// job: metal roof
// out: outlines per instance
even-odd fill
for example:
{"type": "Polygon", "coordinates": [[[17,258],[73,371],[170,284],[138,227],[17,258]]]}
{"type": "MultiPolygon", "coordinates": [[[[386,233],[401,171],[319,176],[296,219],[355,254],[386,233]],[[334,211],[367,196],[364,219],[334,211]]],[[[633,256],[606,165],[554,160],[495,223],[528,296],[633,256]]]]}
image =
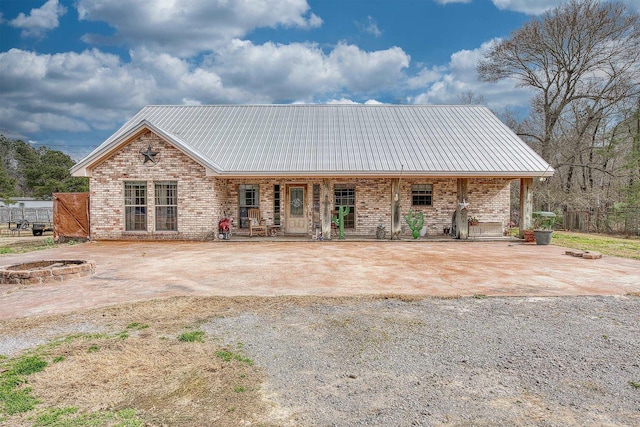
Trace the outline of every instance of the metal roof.
{"type": "Polygon", "coordinates": [[[227,175],[397,175],[401,170],[408,175],[449,176],[529,176],[552,175],[553,169],[487,108],[482,106],[404,105],[240,105],[176,106],[146,106],[115,133],[72,169],[74,175],[84,175],[90,167],[145,126],[175,145],[216,174],[227,175]]]}

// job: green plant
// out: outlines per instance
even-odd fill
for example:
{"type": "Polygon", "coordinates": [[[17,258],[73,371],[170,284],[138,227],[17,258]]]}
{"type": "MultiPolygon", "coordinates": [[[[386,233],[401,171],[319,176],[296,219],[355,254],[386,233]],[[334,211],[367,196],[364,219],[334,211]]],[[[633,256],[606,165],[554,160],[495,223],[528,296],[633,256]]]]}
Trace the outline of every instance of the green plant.
{"type": "Polygon", "coordinates": [[[92,345],[88,347],[87,352],[91,353],[100,351],[99,350],[99,346],[95,344],[92,344],[92,345]]]}
{"type": "Polygon", "coordinates": [[[629,384],[635,389],[640,389],[640,382],[630,381],[629,380],[629,384]]]}
{"type": "Polygon", "coordinates": [[[552,230],[555,222],[556,215],[554,212],[536,211],[538,212],[533,212],[534,226],[535,229],[552,230]]]}
{"type": "Polygon", "coordinates": [[[31,387],[18,387],[27,382],[25,376],[44,370],[48,363],[38,356],[24,356],[19,359],[0,375],[0,402],[3,403],[3,412],[8,415],[31,411],[39,401],[30,395],[31,387]]]}
{"type": "Polygon", "coordinates": [[[142,324],[138,322],[134,322],[129,324],[126,326],[126,329],[135,329],[140,330],[144,329],[149,328],[149,325],[147,324],[142,324]]]}
{"type": "Polygon", "coordinates": [[[192,331],[190,332],[185,332],[178,336],[178,340],[184,342],[204,342],[204,331],[192,331]]]}
{"type": "Polygon", "coordinates": [[[33,425],[36,427],[43,427],[47,426],[54,427],[78,427],[93,426],[114,425],[120,427],[141,427],[146,424],[135,417],[135,410],[131,409],[124,409],[115,413],[110,411],[102,411],[86,413],[80,413],[77,407],[67,407],[65,408],[49,408],[38,415],[33,425]]]}
{"type": "Polygon", "coordinates": [[[333,221],[338,229],[339,233],[339,239],[344,240],[344,217],[350,213],[350,206],[338,206],[338,216],[333,216],[333,221]]]}
{"type": "Polygon", "coordinates": [[[246,388],[242,386],[238,386],[234,388],[234,391],[237,393],[241,393],[247,390],[246,389],[246,388]]]}
{"type": "Polygon", "coordinates": [[[472,216],[468,218],[468,224],[471,225],[476,225],[480,222],[479,221],[475,216],[472,216]]]}
{"type": "Polygon", "coordinates": [[[245,363],[249,365],[253,365],[253,361],[249,358],[243,357],[242,355],[226,350],[220,350],[215,353],[215,355],[223,360],[223,361],[228,362],[232,360],[234,360],[245,363]]]}
{"type": "Polygon", "coordinates": [[[421,212],[415,213],[410,209],[408,215],[403,217],[411,229],[413,238],[416,239],[419,237],[419,233],[422,228],[424,224],[424,214],[421,212]]]}

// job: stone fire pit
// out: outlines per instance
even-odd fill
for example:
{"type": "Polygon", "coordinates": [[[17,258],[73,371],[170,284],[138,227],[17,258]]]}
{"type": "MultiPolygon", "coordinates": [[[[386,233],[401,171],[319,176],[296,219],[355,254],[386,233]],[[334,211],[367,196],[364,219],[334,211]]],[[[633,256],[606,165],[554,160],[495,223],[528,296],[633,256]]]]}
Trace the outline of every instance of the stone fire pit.
{"type": "Polygon", "coordinates": [[[37,284],[63,281],[67,279],[77,278],[92,275],[95,271],[96,261],[88,260],[51,260],[49,261],[40,261],[11,265],[0,268],[0,284],[37,284]]]}

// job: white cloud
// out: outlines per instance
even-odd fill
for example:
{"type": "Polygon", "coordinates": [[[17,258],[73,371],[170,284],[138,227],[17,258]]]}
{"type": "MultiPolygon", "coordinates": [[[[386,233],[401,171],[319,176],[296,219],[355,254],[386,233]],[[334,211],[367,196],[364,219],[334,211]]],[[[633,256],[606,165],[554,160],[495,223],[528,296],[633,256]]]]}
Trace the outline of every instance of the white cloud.
{"type": "Polygon", "coordinates": [[[77,53],[70,52],[51,55],[44,55],[12,48],[9,52],[0,53],[0,78],[4,83],[0,89],[0,95],[14,112],[13,117],[0,117],[0,128],[16,127],[25,132],[51,129],[73,131],[82,131],[91,128],[112,128],[144,105],[160,103],[174,104],[186,99],[194,103],[225,103],[242,102],[252,99],[251,94],[242,88],[226,87],[215,71],[202,67],[197,67],[182,59],[165,54],[158,55],[144,49],[130,51],[131,62],[124,64],[117,55],[108,54],[95,49],[77,53]],[[51,117],[59,117],[59,120],[35,120],[39,113],[46,113],[51,117]]]}
{"type": "Polygon", "coordinates": [[[441,78],[442,74],[446,72],[447,68],[443,66],[435,66],[431,68],[422,68],[417,74],[412,77],[408,78],[406,84],[409,89],[414,89],[426,87],[428,85],[437,81],[441,78]]]}
{"type": "MultiPolygon", "coordinates": [[[[326,102],[325,101],[326,104],[339,105],[345,105],[343,104],[352,105],[359,105],[362,103],[360,103],[344,97],[340,99],[333,99],[326,102]]],[[[384,105],[384,103],[379,101],[375,99],[369,99],[362,104],[367,105],[384,105]]]]}
{"type": "Polygon", "coordinates": [[[58,0],[49,0],[40,8],[31,9],[29,16],[21,13],[14,19],[9,22],[11,26],[22,29],[21,37],[39,37],[47,31],[57,28],[59,25],[59,17],[67,12],[67,8],[59,4],[58,0]]]}
{"type": "Polygon", "coordinates": [[[271,43],[256,45],[248,41],[235,40],[228,47],[218,52],[211,66],[223,79],[229,85],[242,88],[252,93],[257,97],[256,101],[265,102],[272,100],[312,100],[315,96],[335,92],[347,91],[356,95],[380,91],[394,87],[402,77],[402,70],[408,66],[410,58],[402,49],[395,47],[380,51],[366,52],[353,45],[339,44],[327,55],[315,44],[294,43],[286,45],[271,43]]]}
{"type": "MultiPolygon", "coordinates": [[[[515,87],[515,82],[506,79],[496,83],[489,84],[479,82],[476,69],[478,61],[490,48],[495,41],[491,41],[482,44],[480,48],[472,50],[462,50],[451,55],[449,64],[444,68],[423,69],[418,75],[424,73],[430,77],[426,81],[425,91],[409,98],[410,103],[423,104],[454,104],[459,102],[462,95],[471,94],[481,97],[489,107],[496,109],[513,108],[519,108],[528,106],[531,94],[527,89],[515,87]]],[[[420,79],[409,79],[409,84],[414,85],[420,79]]]]}
{"type": "Polygon", "coordinates": [[[293,27],[306,29],[318,27],[322,24],[322,19],[311,12],[306,0],[248,0],[218,1],[204,0],[180,1],[167,0],[159,1],[137,0],[80,0],[77,5],[80,20],[105,21],[117,31],[111,38],[88,33],[82,39],[89,43],[124,43],[135,48],[144,47],[150,50],[166,52],[179,57],[189,57],[202,52],[211,52],[231,39],[242,37],[257,28],[293,27]]]}
{"type": "Polygon", "coordinates": [[[375,37],[379,37],[382,35],[382,31],[378,27],[377,23],[370,15],[365,22],[356,22],[356,26],[362,31],[366,33],[374,35],[375,37]]]}
{"type": "MultiPolygon", "coordinates": [[[[492,0],[493,4],[499,9],[520,12],[531,15],[539,15],[562,4],[569,2],[571,0],[492,0]]],[[[639,12],[640,12],[640,0],[620,0],[639,12]]],[[[441,4],[466,3],[470,3],[474,0],[433,0],[437,3],[441,4]]]]}
{"type": "Polygon", "coordinates": [[[292,100],[309,102],[335,94],[347,93],[360,96],[394,88],[403,77],[402,70],[408,66],[409,56],[398,48],[372,52],[366,52],[353,45],[340,44],[326,54],[315,44],[298,44],[280,45],[272,43],[257,45],[247,41],[235,40],[226,48],[196,63],[164,52],[160,54],[145,48],[132,49],[129,53],[131,61],[127,63],[117,56],[94,49],[78,53],[42,54],[16,49],[0,53],[0,96],[3,100],[4,113],[0,115],[0,128],[27,134],[44,131],[64,131],[77,132],[95,129],[112,129],[146,104],[170,104],[263,103],[292,100]]]}
{"type": "MultiPolygon", "coordinates": [[[[534,0],[536,1],[528,0],[492,0],[494,4],[498,9],[515,11],[525,13],[531,15],[539,15],[558,6],[569,2],[571,0],[534,0]]],[[[621,0],[622,2],[627,4],[630,8],[640,12],[640,0],[621,0]]]]}
{"type": "Polygon", "coordinates": [[[534,1],[528,0],[492,0],[494,4],[498,9],[505,10],[509,10],[526,13],[532,15],[539,15],[546,11],[564,3],[566,3],[570,0],[538,0],[534,1]]]}
{"type": "Polygon", "coordinates": [[[356,105],[361,104],[357,102],[343,97],[344,98],[338,99],[333,99],[326,102],[326,104],[335,105],[356,105]]]}

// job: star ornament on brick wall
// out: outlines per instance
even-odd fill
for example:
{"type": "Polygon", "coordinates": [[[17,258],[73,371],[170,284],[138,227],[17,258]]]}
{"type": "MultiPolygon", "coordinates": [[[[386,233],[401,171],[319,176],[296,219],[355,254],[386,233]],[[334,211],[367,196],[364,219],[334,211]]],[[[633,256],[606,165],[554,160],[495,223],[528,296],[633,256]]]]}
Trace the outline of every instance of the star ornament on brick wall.
{"type": "Polygon", "coordinates": [[[147,149],[140,152],[144,159],[143,164],[145,164],[149,161],[156,163],[155,156],[160,153],[158,152],[153,151],[150,145],[149,145],[147,149]]]}

